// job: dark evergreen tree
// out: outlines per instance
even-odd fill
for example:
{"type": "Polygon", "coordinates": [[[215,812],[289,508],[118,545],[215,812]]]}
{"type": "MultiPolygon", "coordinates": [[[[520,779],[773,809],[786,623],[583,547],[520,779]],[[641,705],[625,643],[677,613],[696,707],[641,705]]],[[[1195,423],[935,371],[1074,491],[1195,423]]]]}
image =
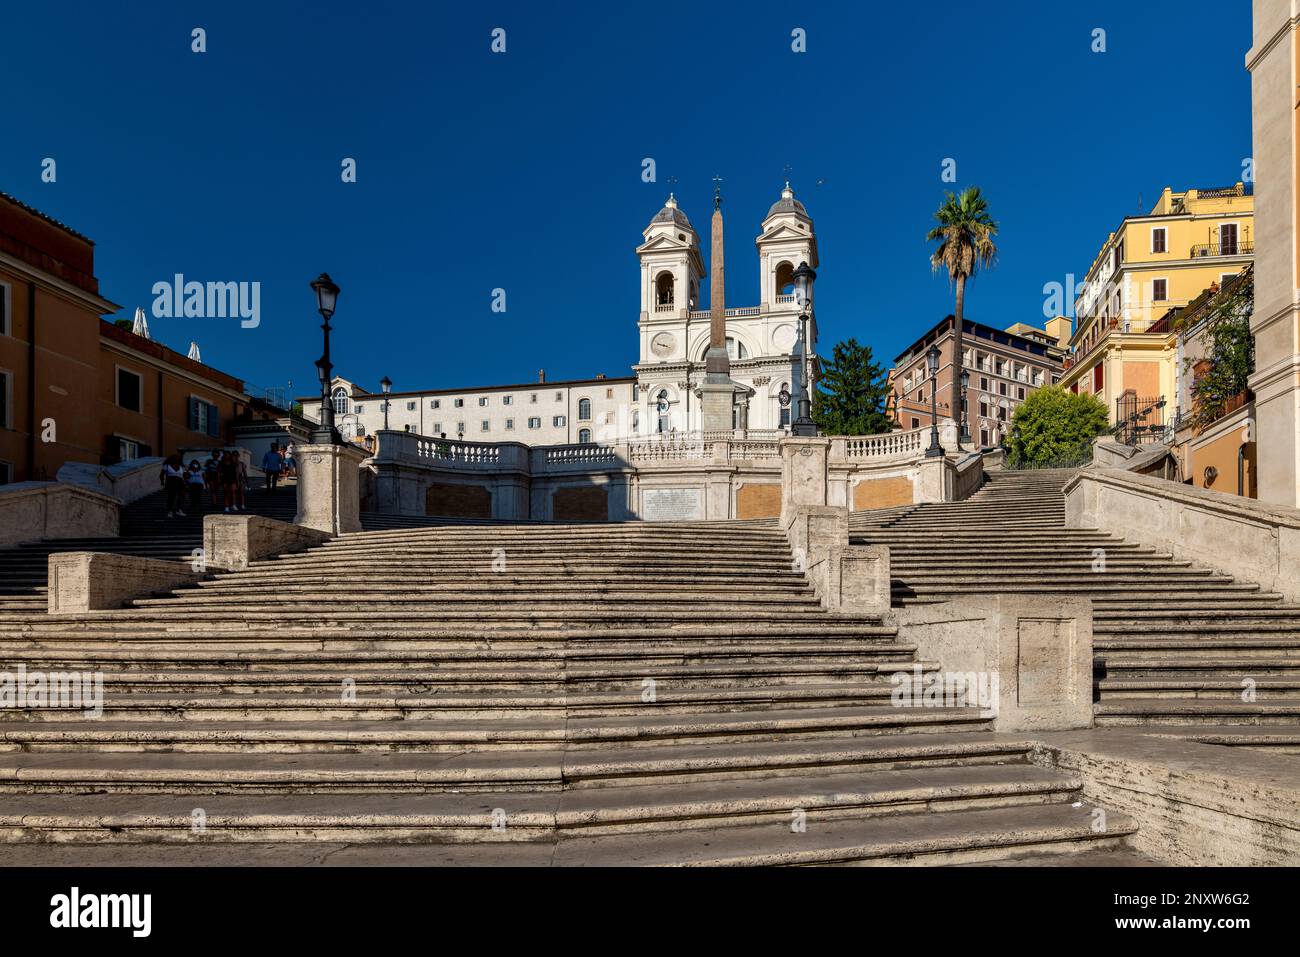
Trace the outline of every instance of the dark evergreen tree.
{"type": "Polygon", "coordinates": [[[889,392],[886,369],[874,361],[872,348],[860,345],[852,338],[834,346],[832,359],[824,364],[812,400],[812,418],[823,435],[858,435],[877,434],[891,431],[892,425],[884,410],[889,392]]]}

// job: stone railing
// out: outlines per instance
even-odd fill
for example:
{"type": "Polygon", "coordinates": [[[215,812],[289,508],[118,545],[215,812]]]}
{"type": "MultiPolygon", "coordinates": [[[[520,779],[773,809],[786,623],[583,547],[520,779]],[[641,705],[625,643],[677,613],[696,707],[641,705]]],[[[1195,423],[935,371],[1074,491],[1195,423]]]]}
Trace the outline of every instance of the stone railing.
{"type": "Polygon", "coordinates": [[[45,539],[118,536],[119,532],[121,503],[115,498],[96,490],[77,485],[54,482],[21,482],[0,487],[0,545],[45,539]]]}
{"type": "Polygon", "coordinates": [[[529,466],[529,447],[518,443],[486,443],[470,442],[388,430],[376,433],[377,449],[373,458],[376,464],[406,464],[474,471],[528,470],[529,466]]]}
{"type": "Polygon", "coordinates": [[[713,458],[712,444],[701,439],[684,439],[680,438],[666,439],[647,439],[633,440],[627,443],[627,460],[634,465],[652,465],[658,463],[670,463],[694,461],[703,461],[713,458]]]}
{"type": "Polygon", "coordinates": [[[588,443],[535,447],[530,452],[531,473],[535,474],[559,471],[587,471],[605,468],[622,468],[626,464],[625,453],[621,446],[588,443]]]}
{"type": "Polygon", "coordinates": [[[930,429],[924,428],[873,435],[838,438],[833,439],[832,458],[850,460],[902,457],[914,456],[922,453],[928,444],[927,439],[930,429]]]}
{"type": "Polygon", "coordinates": [[[56,478],[58,482],[97,490],[113,497],[125,504],[157,491],[162,487],[159,476],[164,461],[163,457],[147,457],[123,462],[109,466],[87,463],[67,462],[59,469],[56,478]]]}
{"type": "Polygon", "coordinates": [[[1242,579],[1259,583],[1264,589],[1278,591],[1293,601],[1300,600],[1300,509],[1269,504],[1119,469],[1093,467],[1083,470],[1065,486],[1067,527],[1102,529],[1148,546],[1169,550],[1178,558],[1194,561],[1242,579]]]}

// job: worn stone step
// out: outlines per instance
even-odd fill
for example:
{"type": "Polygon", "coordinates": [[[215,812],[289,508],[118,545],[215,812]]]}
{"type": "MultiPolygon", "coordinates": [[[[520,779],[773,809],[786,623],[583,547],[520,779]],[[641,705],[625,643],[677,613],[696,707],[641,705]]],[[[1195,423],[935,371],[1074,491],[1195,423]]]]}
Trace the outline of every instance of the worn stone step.
{"type": "Polygon", "coordinates": [[[461,794],[211,795],[197,816],[188,795],[80,795],[0,796],[0,840],[11,842],[40,838],[69,842],[133,842],[254,841],[441,842],[524,841],[553,839],[558,833],[575,835],[645,833],[790,821],[795,808],[811,822],[1056,804],[1074,797],[1081,785],[1078,779],[1041,768],[1007,765],[812,775],[761,780],[753,778],[593,790],[461,794]]]}

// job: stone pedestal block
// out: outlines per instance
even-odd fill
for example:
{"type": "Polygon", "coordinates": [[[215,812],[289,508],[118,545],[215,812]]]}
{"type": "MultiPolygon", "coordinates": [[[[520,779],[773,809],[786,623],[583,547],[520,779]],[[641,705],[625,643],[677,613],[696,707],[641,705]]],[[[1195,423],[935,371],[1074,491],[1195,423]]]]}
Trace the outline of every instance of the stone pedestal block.
{"type": "Polygon", "coordinates": [[[829,503],[828,490],[828,461],[831,439],[816,437],[792,437],[783,439],[779,443],[782,468],[782,495],[781,510],[782,524],[786,524],[792,509],[801,506],[825,506],[829,503]]]}
{"type": "Polygon", "coordinates": [[[735,386],[729,379],[722,382],[712,382],[706,381],[699,386],[698,390],[701,406],[701,423],[704,433],[730,431],[733,427],[733,408],[735,400],[735,386]]]}
{"type": "Polygon", "coordinates": [[[366,456],[361,450],[349,445],[312,444],[297,446],[298,482],[297,486],[298,504],[295,524],[334,535],[361,530],[360,511],[359,466],[366,456]]]}
{"type": "Polygon", "coordinates": [[[330,539],[330,534],[319,530],[252,515],[219,514],[204,516],[204,560],[208,566],[232,570],[244,570],[253,561],[270,556],[301,551],[330,539]]]}
{"type": "Polygon", "coordinates": [[[835,545],[825,552],[819,553],[809,566],[807,573],[822,604],[827,610],[839,613],[872,616],[884,616],[889,612],[891,599],[889,549],[884,545],[868,546],[835,545]]]}
{"type": "Polygon", "coordinates": [[[923,706],[940,703],[954,704],[953,692],[966,689],[966,705],[986,710],[994,719],[995,731],[1062,730],[1092,727],[1093,650],[1091,600],[1056,596],[1038,597],[982,596],[896,610],[900,641],[916,643],[918,659],[938,661],[942,670],[939,675],[899,675],[899,688],[910,689],[895,704],[923,706]],[[969,692],[979,690],[978,702],[969,692]]]}
{"type": "Polygon", "coordinates": [[[122,607],[132,599],[170,592],[178,586],[203,578],[187,561],[167,561],[106,553],[84,552],[52,553],[48,558],[48,612],[52,614],[77,613],[122,607]]]}

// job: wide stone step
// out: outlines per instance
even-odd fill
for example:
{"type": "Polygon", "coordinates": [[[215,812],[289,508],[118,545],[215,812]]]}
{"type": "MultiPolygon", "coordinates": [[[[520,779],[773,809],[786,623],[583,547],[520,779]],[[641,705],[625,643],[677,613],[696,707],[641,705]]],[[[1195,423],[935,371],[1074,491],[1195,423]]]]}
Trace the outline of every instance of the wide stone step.
{"type": "Polygon", "coordinates": [[[536,713],[514,718],[449,717],[438,721],[223,721],[190,722],[64,719],[39,722],[0,722],[0,743],[5,751],[154,752],[254,753],[341,752],[448,752],[568,748],[567,773],[573,786],[591,786],[661,775],[762,774],[798,773],[809,768],[837,768],[861,765],[903,767],[938,764],[1023,762],[1029,746],[1023,738],[980,733],[990,722],[971,709],[891,709],[873,707],[611,716],[572,716],[536,713]]]}
{"type": "MultiPolygon", "coordinates": [[[[251,690],[244,693],[106,693],[103,702],[103,716],[112,720],[186,721],[279,720],[299,721],[318,720],[439,720],[446,716],[511,717],[530,712],[605,715],[631,715],[645,712],[690,713],[706,709],[717,711],[839,707],[888,706],[895,688],[883,675],[880,680],[762,685],[754,686],[683,687],[671,682],[649,684],[643,679],[630,678],[623,687],[610,691],[534,688],[491,690],[437,690],[421,694],[360,694],[345,696],[341,681],[330,694],[309,690],[298,693],[251,690]]],[[[0,715],[0,728],[14,721],[64,720],[75,709],[29,708],[0,715]]]]}
{"type": "Polygon", "coordinates": [[[1057,804],[921,816],[823,820],[796,834],[788,822],[712,829],[685,829],[679,832],[561,839],[553,854],[554,866],[774,866],[783,865],[882,864],[930,865],[986,862],[1029,851],[1081,851],[1122,844],[1136,829],[1136,823],[1116,811],[1106,814],[1106,830],[1096,831],[1091,808],[1057,804]]]}
{"type": "Polygon", "coordinates": [[[1290,726],[1300,725],[1300,699],[1245,703],[1239,700],[1215,699],[1170,699],[1150,697],[1097,702],[1094,706],[1096,726],[1185,725],[1209,724],[1263,726],[1285,725],[1290,726]]]}
{"type": "Polygon", "coordinates": [[[561,835],[631,834],[789,822],[796,808],[811,827],[830,821],[1058,804],[1074,796],[1082,785],[1076,778],[1039,768],[1009,765],[830,774],[568,791],[354,795],[212,795],[198,815],[180,795],[80,795],[0,796],[0,839],[9,842],[39,839],[67,842],[320,841],[373,842],[483,842],[549,840],[561,835]]]}

